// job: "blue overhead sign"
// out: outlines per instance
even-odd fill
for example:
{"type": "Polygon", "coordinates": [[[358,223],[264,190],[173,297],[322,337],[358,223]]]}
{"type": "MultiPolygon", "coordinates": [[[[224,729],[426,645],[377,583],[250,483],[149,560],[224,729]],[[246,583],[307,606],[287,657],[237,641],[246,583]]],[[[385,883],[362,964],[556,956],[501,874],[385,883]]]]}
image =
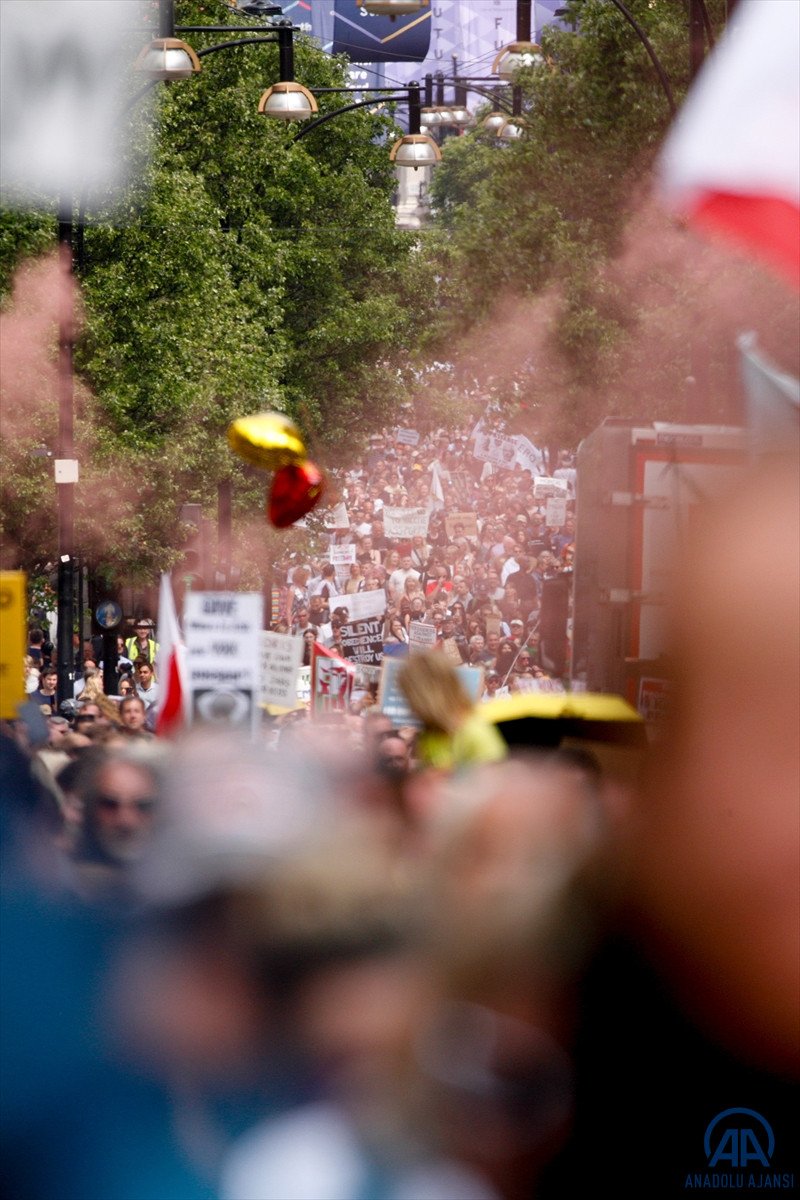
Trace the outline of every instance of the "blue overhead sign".
{"type": "Polygon", "coordinates": [[[354,0],[335,0],[333,15],[333,54],[346,53],[353,62],[375,62],[422,61],[428,56],[432,23],[432,10],[428,4],[420,12],[393,18],[369,14],[354,0]]]}

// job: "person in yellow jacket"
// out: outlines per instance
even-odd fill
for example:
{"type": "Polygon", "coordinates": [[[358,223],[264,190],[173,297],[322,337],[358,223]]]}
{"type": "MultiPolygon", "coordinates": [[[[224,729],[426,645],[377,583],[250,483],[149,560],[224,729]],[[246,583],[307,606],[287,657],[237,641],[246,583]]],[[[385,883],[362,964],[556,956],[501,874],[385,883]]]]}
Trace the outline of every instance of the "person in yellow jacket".
{"type": "Polygon", "coordinates": [[[496,727],[482,718],[479,707],[472,702],[463,685],[456,669],[442,651],[410,654],[398,674],[398,684],[412,710],[423,725],[416,742],[417,757],[422,765],[449,771],[469,766],[498,761],[506,757],[508,747],[496,727]]]}
{"type": "Polygon", "coordinates": [[[158,649],[158,644],[152,635],[152,623],[144,619],[140,619],[134,626],[134,636],[125,641],[126,656],[135,664],[139,659],[145,659],[153,666],[158,649]]]}

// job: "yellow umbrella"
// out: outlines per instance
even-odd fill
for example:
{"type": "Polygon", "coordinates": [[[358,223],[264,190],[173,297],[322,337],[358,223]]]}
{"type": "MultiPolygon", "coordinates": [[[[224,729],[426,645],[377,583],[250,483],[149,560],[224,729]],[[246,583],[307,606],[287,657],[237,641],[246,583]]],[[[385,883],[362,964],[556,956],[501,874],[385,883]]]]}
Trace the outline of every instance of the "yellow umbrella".
{"type": "Polygon", "coordinates": [[[606,693],[523,693],[495,698],[481,704],[481,715],[496,726],[511,748],[541,748],[572,747],[591,751],[607,773],[634,780],[648,743],[645,722],[637,710],[621,697],[606,693]]]}

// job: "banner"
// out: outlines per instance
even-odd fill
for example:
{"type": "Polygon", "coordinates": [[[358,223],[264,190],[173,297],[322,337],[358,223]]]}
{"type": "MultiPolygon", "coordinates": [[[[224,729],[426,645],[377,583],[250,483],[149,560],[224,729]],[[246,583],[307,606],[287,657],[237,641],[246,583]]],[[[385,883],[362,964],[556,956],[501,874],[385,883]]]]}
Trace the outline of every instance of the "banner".
{"type": "Polygon", "coordinates": [[[370,14],[354,0],[335,0],[332,54],[346,54],[352,62],[365,63],[372,62],[423,61],[428,54],[432,25],[430,0],[425,0],[421,11],[395,17],[370,14]]]}
{"type": "Polygon", "coordinates": [[[334,652],[315,643],[312,652],[311,677],[311,714],[317,717],[333,713],[347,713],[355,677],[355,666],[344,659],[334,652]]]}
{"type": "Polygon", "coordinates": [[[265,631],[261,632],[260,680],[259,703],[263,705],[274,705],[287,708],[294,708],[297,698],[297,674],[302,661],[304,644],[302,637],[265,631]]]}
{"type": "Polygon", "coordinates": [[[551,497],[564,498],[568,497],[568,484],[566,480],[539,476],[534,479],[534,499],[539,500],[545,500],[551,497]]]}
{"type": "Polygon", "coordinates": [[[479,432],[475,434],[473,456],[476,460],[490,463],[501,468],[510,469],[514,467],[517,457],[517,450],[516,439],[492,433],[479,432]]]}
{"type": "Polygon", "coordinates": [[[383,636],[384,620],[380,617],[365,620],[353,621],[341,627],[341,643],[344,657],[351,661],[370,666],[379,666],[383,657],[383,636]]]}
{"type": "Polygon", "coordinates": [[[514,440],[516,447],[516,462],[525,470],[530,471],[532,477],[541,476],[545,473],[546,466],[543,452],[532,443],[523,435],[517,435],[514,440]]]}
{"type": "Polygon", "coordinates": [[[350,525],[348,512],[344,502],[340,502],[328,513],[326,514],[324,523],[326,529],[348,529],[350,525]]]}
{"type": "Polygon", "coordinates": [[[397,428],[395,432],[395,439],[396,443],[403,445],[415,446],[419,444],[420,438],[420,434],[418,430],[407,428],[397,428]]]}
{"type": "Polygon", "coordinates": [[[343,607],[347,609],[347,614],[350,622],[381,616],[386,611],[387,603],[386,593],[382,587],[378,589],[350,594],[342,594],[333,598],[330,607],[332,613],[335,608],[343,607]]]}
{"type": "Polygon", "coordinates": [[[384,532],[386,537],[405,540],[418,536],[426,537],[428,532],[429,512],[425,507],[413,507],[405,508],[384,506],[382,512],[384,523],[384,532]]]}
{"type": "Polygon", "coordinates": [[[447,536],[451,540],[459,536],[477,540],[479,536],[476,513],[472,512],[457,512],[445,517],[445,524],[447,536]]]}
{"type": "Polygon", "coordinates": [[[260,714],[256,702],[259,685],[258,649],[263,617],[263,596],[257,593],[207,592],[187,592],[184,605],[184,635],[186,647],[190,718],[195,721],[256,731],[260,714]]]}

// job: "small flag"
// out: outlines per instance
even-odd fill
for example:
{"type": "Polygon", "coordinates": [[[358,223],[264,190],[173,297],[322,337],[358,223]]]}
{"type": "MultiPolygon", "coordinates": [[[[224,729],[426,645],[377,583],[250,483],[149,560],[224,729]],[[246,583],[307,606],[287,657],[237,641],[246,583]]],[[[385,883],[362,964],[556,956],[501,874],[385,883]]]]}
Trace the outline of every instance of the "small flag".
{"type": "Polygon", "coordinates": [[[186,722],[187,685],[186,678],[185,650],[177,617],[170,575],[165,573],[161,577],[158,614],[157,638],[159,645],[157,657],[157,672],[159,691],[156,719],[156,733],[161,736],[170,736],[183,728],[186,722]]]}

